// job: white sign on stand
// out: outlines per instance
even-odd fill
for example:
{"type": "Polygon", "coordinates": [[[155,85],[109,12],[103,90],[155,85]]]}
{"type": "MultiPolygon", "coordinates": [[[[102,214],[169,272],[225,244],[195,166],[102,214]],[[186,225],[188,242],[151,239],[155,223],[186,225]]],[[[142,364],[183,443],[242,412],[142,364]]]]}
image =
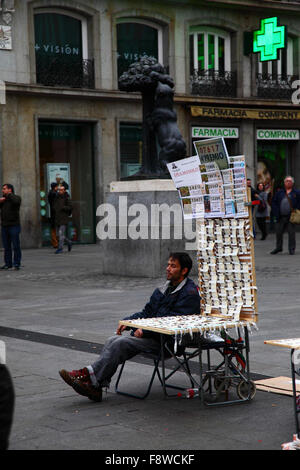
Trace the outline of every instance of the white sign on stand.
{"type": "Polygon", "coordinates": [[[173,162],[167,165],[175,186],[178,190],[184,218],[186,219],[199,218],[214,218],[218,217],[225,218],[235,217],[236,218],[247,217],[248,211],[245,202],[247,202],[247,190],[245,168],[245,157],[241,156],[229,157],[227,151],[223,138],[217,138],[213,139],[208,139],[199,142],[195,142],[195,146],[200,154],[173,162]]]}
{"type": "Polygon", "coordinates": [[[200,164],[216,163],[219,169],[222,170],[229,168],[229,158],[226,146],[223,137],[218,138],[206,139],[194,142],[194,146],[196,150],[200,160],[200,164]]]}

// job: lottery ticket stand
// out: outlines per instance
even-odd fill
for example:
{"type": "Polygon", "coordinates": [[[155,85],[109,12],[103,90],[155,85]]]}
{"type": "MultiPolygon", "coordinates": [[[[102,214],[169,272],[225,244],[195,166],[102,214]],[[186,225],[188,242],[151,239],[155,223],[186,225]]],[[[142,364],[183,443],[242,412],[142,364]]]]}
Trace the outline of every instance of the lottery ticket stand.
{"type": "Polygon", "coordinates": [[[258,322],[253,233],[250,190],[246,184],[246,168],[244,156],[229,157],[226,150],[223,139],[211,139],[195,143],[197,155],[168,165],[171,176],[178,191],[184,218],[196,218],[198,278],[201,301],[201,315],[192,315],[121,321],[123,325],[153,331],[160,334],[161,342],[161,354],[156,360],[157,374],[163,387],[165,395],[169,397],[168,388],[178,388],[169,384],[169,380],[179,369],[186,374],[190,382],[190,386],[197,389],[202,403],[209,405],[249,402],[255,396],[255,385],[251,380],[249,354],[249,331],[256,328],[258,322]],[[172,372],[166,373],[166,355],[175,359],[176,365],[172,372]],[[210,353],[213,349],[221,359],[215,367],[210,365],[210,353]],[[168,349],[168,339],[171,335],[174,339],[174,350],[168,349]],[[185,345],[184,355],[178,356],[177,347],[185,345]],[[203,353],[207,354],[207,367],[203,368],[203,353]],[[230,390],[234,386],[236,390],[236,397],[232,398],[230,390]],[[196,373],[192,371],[192,366],[198,364],[196,373]],[[158,369],[158,360],[161,364],[161,375],[158,369]]]}

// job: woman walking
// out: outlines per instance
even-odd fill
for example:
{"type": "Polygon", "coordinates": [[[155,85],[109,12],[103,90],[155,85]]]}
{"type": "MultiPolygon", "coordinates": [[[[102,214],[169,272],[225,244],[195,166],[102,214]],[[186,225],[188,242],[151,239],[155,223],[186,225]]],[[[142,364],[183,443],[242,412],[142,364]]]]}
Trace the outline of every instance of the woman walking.
{"type": "Polygon", "coordinates": [[[268,214],[268,210],[267,203],[268,195],[265,190],[264,184],[262,183],[258,183],[257,188],[257,194],[260,201],[260,203],[257,208],[256,214],[256,218],[257,224],[261,233],[261,240],[265,240],[267,236],[266,217],[267,219],[268,214]]]}

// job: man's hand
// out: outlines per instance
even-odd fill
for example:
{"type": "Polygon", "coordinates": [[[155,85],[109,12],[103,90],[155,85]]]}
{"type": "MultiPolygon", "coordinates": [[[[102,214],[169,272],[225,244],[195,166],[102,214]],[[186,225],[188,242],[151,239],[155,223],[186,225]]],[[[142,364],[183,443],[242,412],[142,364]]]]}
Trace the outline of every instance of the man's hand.
{"type": "Polygon", "coordinates": [[[5,197],[1,197],[0,199],[0,203],[4,202],[6,198],[5,197]]]}
{"type": "Polygon", "coordinates": [[[117,336],[118,335],[122,335],[122,332],[127,328],[126,325],[119,325],[116,331],[117,336]]]}
{"type": "Polygon", "coordinates": [[[134,336],[138,338],[141,338],[143,335],[143,331],[142,329],[138,329],[134,332],[134,336]]]}

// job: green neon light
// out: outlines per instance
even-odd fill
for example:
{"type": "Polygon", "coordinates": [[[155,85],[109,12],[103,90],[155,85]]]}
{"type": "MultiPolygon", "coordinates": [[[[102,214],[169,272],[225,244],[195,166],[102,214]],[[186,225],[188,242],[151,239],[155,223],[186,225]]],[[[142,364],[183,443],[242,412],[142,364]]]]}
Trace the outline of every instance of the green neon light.
{"type": "Polygon", "coordinates": [[[253,52],[260,53],[260,60],[263,61],[278,60],[278,50],[285,47],[286,26],[277,26],[278,17],[269,18],[261,20],[261,25],[260,30],[253,31],[253,52]]]}

